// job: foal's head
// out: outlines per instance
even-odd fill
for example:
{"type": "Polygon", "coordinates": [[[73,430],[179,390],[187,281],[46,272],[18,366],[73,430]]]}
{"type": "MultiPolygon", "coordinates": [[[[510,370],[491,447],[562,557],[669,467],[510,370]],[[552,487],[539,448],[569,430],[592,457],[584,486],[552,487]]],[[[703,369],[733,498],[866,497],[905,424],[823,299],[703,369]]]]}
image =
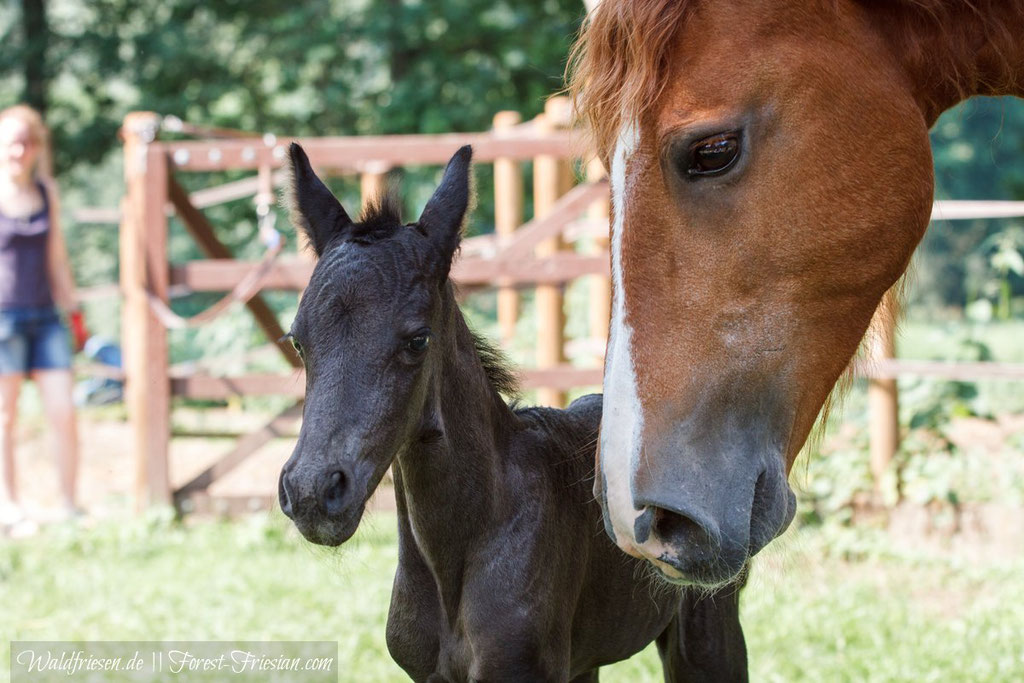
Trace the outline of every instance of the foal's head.
{"type": "Polygon", "coordinates": [[[302,429],[294,451],[282,471],[279,484],[280,506],[309,541],[336,546],[349,538],[358,525],[366,502],[397,454],[414,439],[428,437],[439,430],[431,379],[440,366],[445,316],[453,302],[446,282],[469,202],[470,147],[462,147],[449,162],[441,183],[416,223],[403,224],[395,203],[385,197],[355,222],[315,174],[301,146],[291,145],[294,221],[308,236],[319,259],[299,307],[290,333],[306,368],[306,392],[302,429]]]}

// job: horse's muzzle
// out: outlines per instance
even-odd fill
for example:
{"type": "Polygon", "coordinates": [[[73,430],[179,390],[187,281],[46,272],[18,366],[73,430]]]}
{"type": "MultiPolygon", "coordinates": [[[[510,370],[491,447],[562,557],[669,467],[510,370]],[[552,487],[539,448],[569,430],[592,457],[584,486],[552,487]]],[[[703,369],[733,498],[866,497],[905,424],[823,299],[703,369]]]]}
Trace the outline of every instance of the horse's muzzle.
{"type": "Polygon", "coordinates": [[[646,467],[633,475],[631,486],[632,510],[606,510],[606,515],[626,515],[618,519],[631,519],[633,523],[612,525],[620,531],[616,542],[631,554],[646,558],[669,580],[678,583],[714,586],[729,582],[741,573],[748,560],[789,526],[795,512],[795,498],[787,483],[781,460],[774,452],[752,457],[739,454],[700,458],[661,451],[658,459],[652,454],[643,461],[646,467]],[[621,531],[625,528],[631,532],[628,536],[621,531]]]}

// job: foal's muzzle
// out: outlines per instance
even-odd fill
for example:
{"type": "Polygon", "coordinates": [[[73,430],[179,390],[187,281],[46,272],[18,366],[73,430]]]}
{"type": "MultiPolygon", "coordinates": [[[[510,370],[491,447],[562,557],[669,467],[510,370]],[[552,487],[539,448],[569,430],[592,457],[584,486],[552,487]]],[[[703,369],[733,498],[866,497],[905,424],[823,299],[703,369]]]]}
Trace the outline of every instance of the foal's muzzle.
{"type": "Polygon", "coordinates": [[[333,465],[327,469],[296,466],[291,468],[289,462],[282,470],[279,480],[279,500],[282,512],[295,522],[296,526],[307,540],[323,545],[336,546],[349,539],[354,532],[362,515],[362,503],[354,494],[355,488],[351,471],[343,465],[333,465]]]}

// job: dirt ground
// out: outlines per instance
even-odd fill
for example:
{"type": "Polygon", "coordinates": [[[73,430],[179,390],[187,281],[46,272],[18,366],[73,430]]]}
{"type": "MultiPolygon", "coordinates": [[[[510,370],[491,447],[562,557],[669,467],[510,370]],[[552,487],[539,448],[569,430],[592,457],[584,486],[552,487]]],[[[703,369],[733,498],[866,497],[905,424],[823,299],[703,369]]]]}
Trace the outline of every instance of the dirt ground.
{"type": "MultiPolygon", "coordinates": [[[[79,480],[79,499],[89,518],[102,519],[131,513],[134,503],[132,498],[136,473],[131,451],[131,433],[123,415],[108,410],[96,412],[88,411],[79,416],[80,465],[79,480]]],[[[213,409],[200,411],[175,411],[175,432],[194,432],[200,435],[177,435],[172,439],[170,455],[170,477],[174,487],[181,486],[229,451],[234,446],[234,439],[222,435],[227,432],[240,434],[258,428],[268,420],[269,416],[228,409],[213,409]]],[[[21,502],[29,517],[40,523],[51,521],[59,515],[59,495],[56,466],[47,427],[42,418],[32,417],[18,427],[16,445],[16,467],[21,502]]],[[[298,428],[294,432],[269,443],[212,486],[209,492],[215,496],[231,496],[276,497],[278,472],[291,453],[298,428]]],[[[388,501],[388,491],[384,490],[374,500],[375,507],[394,507],[388,501]]]]}

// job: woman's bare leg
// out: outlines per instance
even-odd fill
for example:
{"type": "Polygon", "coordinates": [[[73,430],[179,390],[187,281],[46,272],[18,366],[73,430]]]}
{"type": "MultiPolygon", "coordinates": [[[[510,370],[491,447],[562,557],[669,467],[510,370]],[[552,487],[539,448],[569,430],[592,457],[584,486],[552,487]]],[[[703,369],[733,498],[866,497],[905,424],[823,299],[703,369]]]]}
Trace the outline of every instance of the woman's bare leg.
{"type": "Polygon", "coordinates": [[[69,509],[76,508],[76,493],[79,455],[76,417],[72,397],[73,378],[70,370],[59,369],[33,371],[32,377],[36,382],[40,392],[46,414],[53,428],[53,435],[60,480],[60,486],[64,504],[69,509]]]}
{"type": "Polygon", "coordinates": [[[16,425],[18,396],[23,379],[21,374],[0,374],[0,475],[0,481],[0,505],[13,506],[18,504],[14,440],[14,430],[16,425]]]}

